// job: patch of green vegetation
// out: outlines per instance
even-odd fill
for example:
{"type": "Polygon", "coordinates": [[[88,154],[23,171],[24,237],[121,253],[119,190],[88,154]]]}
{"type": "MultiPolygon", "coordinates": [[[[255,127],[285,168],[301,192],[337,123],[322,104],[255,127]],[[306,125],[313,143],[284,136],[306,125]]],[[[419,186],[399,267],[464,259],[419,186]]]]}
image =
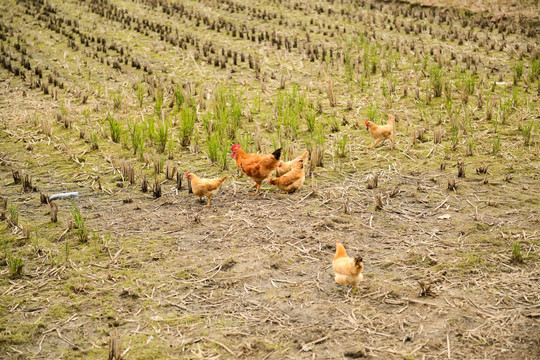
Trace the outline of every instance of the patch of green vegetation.
{"type": "Polygon", "coordinates": [[[43,321],[37,321],[39,322],[31,323],[26,322],[20,323],[13,323],[13,322],[2,324],[0,321],[0,328],[2,328],[0,331],[0,345],[3,344],[16,345],[27,344],[35,340],[35,337],[39,335],[43,330],[46,326],[43,321]]]}
{"type": "MultiPolygon", "coordinates": [[[[86,226],[86,219],[81,213],[80,209],[79,209],[72,200],[72,208],[70,211],[71,215],[72,215],[76,232],[78,238],[81,243],[86,243],[88,240],[88,229],[86,226]]],[[[66,250],[68,245],[66,241],[66,250]]],[[[66,252],[67,254],[67,249],[66,252]]]]}
{"type": "Polygon", "coordinates": [[[22,258],[10,254],[7,258],[7,262],[9,266],[10,272],[10,278],[15,279],[22,277],[23,273],[23,268],[24,264],[22,258]]]}
{"type": "Polygon", "coordinates": [[[480,268],[484,268],[486,264],[486,263],[482,256],[478,254],[471,252],[467,253],[460,253],[459,255],[462,259],[460,263],[458,263],[458,267],[462,269],[463,270],[470,270],[480,268]]]}
{"type": "Polygon", "coordinates": [[[58,320],[67,319],[71,314],[72,316],[72,309],[74,310],[72,307],[64,303],[57,303],[48,308],[46,315],[52,319],[53,320],[58,320]]]}
{"type": "Polygon", "coordinates": [[[205,319],[203,316],[195,315],[189,315],[187,316],[186,316],[178,318],[178,321],[183,324],[186,325],[190,325],[195,324],[202,323],[206,320],[205,319]]]}
{"type": "Polygon", "coordinates": [[[480,231],[485,231],[489,230],[489,225],[488,225],[484,223],[477,222],[476,225],[476,229],[480,231]]]}
{"type": "Polygon", "coordinates": [[[257,339],[254,344],[254,348],[259,351],[264,353],[273,352],[282,352],[286,350],[286,347],[281,344],[276,343],[267,341],[265,340],[257,339]]]}
{"type": "Polygon", "coordinates": [[[414,355],[410,354],[408,355],[403,356],[403,359],[406,360],[415,360],[417,359],[414,355]]]}
{"type": "Polygon", "coordinates": [[[106,320],[111,321],[115,321],[118,317],[118,312],[116,308],[109,304],[106,304],[99,309],[99,317],[106,320]]]}
{"type": "Polygon", "coordinates": [[[159,340],[159,334],[152,334],[150,340],[148,335],[137,334],[131,337],[133,340],[133,354],[137,354],[137,359],[146,360],[154,360],[167,358],[170,350],[168,345],[159,340]]]}
{"type": "Polygon", "coordinates": [[[437,262],[432,258],[427,256],[423,256],[419,254],[410,253],[406,262],[409,265],[414,265],[422,267],[429,267],[437,265],[437,262]]]}
{"type": "Polygon", "coordinates": [[[19,211],[18,207],[12,204],[10,204],[8,208],[8,216],[9,222],[11,225],[12,226],[17,226],[19,223],[19,211]]]}
{"type": "Polygon", "coordinates": [[[119,143],[122,132],[122,127],[119,121],[111,116],[113,115],[109,114],[107,116],[107,121],[110,127],[111,140],[116,143],[119,143]]]}
{"type": "Polygon", "coordinates": [[[442,77],[443,73],[443,69],[438,66],[432,66],[429,71],[430,77],[431,86],[432,88],[434,97],[440,97],[442,94],[443,87],[444,85],[442,77]]]}
{"type": "Polygon", "coordinates": [[[180,114],[181,119],[179,136],[180,140],[182,146],[186,147],[190,145],[193,132],[195,126],[196,118],[197,120],[196,110],[193,106],[189,106],[187,102],[181,109],[180,114]]]}
{"type": "Polygon", "coordinates": [[[518,264],[523,262],[523,257],[521,253],[521,246],[519,242],[517,241],[512,244],[512,254],[511,258],[512,262],[516,263],[518,264]]]}
{"type": "Polygon", "coordinates": [[[184,269],[184,270],[177,271],[174,276],[177,278],[186,280],[194,278],[193,277],[193,276],[190,272],[190,271],[184,269]]]}
{"type": "MultiPolygon", "coordinates": [[[[97,349],[93,347],[82,349],[76,347],[75,349],[71,348],[68,348],[63,351],[61,357],[71,359],[95,359],[106,358],[107,356],[108,349],[102,348],[104,349],[97,349]]],[[[87,339],[82,339],[76,343],[81,343],[87,339]]]]}
{"type": "Polygon", "coordinates": [[[137,352],[138,356],[139,359],[144,360],[148,360],[161,359],[165,357],[166,357],[166,347],[164,346],[163,345],[163,349],[156,348],[155,345],[153,346],[148,348],[144,348],[137,352]]]}

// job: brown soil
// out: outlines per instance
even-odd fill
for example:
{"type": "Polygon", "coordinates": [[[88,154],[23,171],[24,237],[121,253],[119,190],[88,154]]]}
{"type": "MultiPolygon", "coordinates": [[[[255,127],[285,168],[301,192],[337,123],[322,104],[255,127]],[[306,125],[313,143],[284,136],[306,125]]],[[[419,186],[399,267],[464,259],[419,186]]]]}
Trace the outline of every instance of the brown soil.
{"type": "MultiPolygon", "coordinates": [[[[351,148],[343,161],[332,155],[333,147],[325,154],[325,167],[315,168],[300,191],[285,196],[265,182],[260,196],[249,196],[251,181],[231,166],[225,172],[207,160],[205,153],[177,146],[171,161],[182,175],[189,170],[211,178],[226,172],[235,175],[226,181],[207,209],[188,191],[185,183],[177,190],[175,181],[159,176],[163,194],[159,199],[140,191],[141,175],[145,173],[153,186],[153,165],[134,157],[130,148],[111,142],[103,118],[112,108],[111,96],[93,94],[85,105],[72,92],[84,82],[84,75],[75,74],[78,65],[111,88],[134,79],[131,68],[110,79],[110,68],[89,57],[75,66],[72,55],[50,62],[65,65],[66,88],[58,101],[4,69],[0,70],[0,108],[3,112],[0,133],[0,195],[19,210],[19,224],[0,221],[0,358],[106,359],[111,331],[118,328],[124,359],[236,359],[332,359],[355,358],[407,359],[532,359],[540,357],[540,269],[538,259],[540,214],[538,144],[524,147],[518,131],[506,124],[502,155],[491,155],[486,119],[478,119],[478,150],[473,157],[465,157],[463,151],[447,153],[442,145],[409,140],[411,129],[419,124],[417,108],[406,100],[396,103],[392,110],[398,113],[398,147],[391,150],[388,144],[367,151],[372,140],[362,126],[343,125],[341,131],[351,135],[351,148]],[[364,258],[364,280],[356,293],[333,283],[332,261],[336,240],[342,241],[350,255],[364,258]],[[49,207],[40,203],[40,193],[80,192],[79,200],[58,200],[58,223],[50,222],[49,207]],[[89,230],[88,241],[80,242],[70,212],[79,208],[89,230]],[[137,164],[135,185],[123,179],[120,168],[121,159],[131,159],[137,164]],[[12,170],[31,175],[36,192],[22,192],[22,185],[13,183],[12,170]],[[74,124],[67,130],[56,118],[60,104],[66,104],[74,124]],[[11,258],[20,256],[24,264],[22,277],[11,276],[11,258]],[[100,149],[90,148],[89,131],[100,135],[100,149]],[[524,262],[512,260],[512,246],[519,243],[524,262]],[[466,161],[466,177],[457,179],[457,161],[466,161]],[[52,119],[52,136],[45,135],[41,119],[52,119]],[[367,189],[374,174],[378,174],[377,189],[367,189]],[[376,209],[374,195],[382,196],[383,209],[376,209]],[[490,166],[487,175],[474,172],[483,164],[490,166]],[[448,180],[456,179],[457,189],[448,190],[448,180]],[[89,119],[82,116],[85,109],[93,111],[89,119]],[[80,129],[88,131],[81,139],[80,129]]],[[[200,61],[196,62],[215,84],[233,74],[200,61]]],[[[523,85],[523,96],[530,96],[534,104],[523,110],[532,120],[539,120],[536,89],[523,85]]],[[[302,58],[309,70],[295,70],[293,77],[306,88],[317,66],[302,58]]],[[[245,66],[234,82],[260,88],[260,83],[245,66]]],[[[119,117],[139,116],[134,95],[119,113],[119,117]]],[[[263,92],[263,105],[269,115],[274,97],[263,92]]],[[[360,115],[345,110],[345,95],[338,110],[352,120],[360,115]]],[[[82,4],[70,1],[62,11],[71,15],[82,4]]],[[[66,51],[49,36],[54,57],[66,51]]],[[[129,43],[151,58],[150,45],[129,43]]],[[[156,9],[130,2],[134,10],[141,6],[157,18],[156,9]]],[[[263,151],[270,152],[273,147],[270,139],[263,144],[263,151]]],[[[533,41],[519,34],[523,47],[533,41]]],[[[268,56],[268,70],[279,59],[268,56]]],[[[365,92],[356,99],[367,107],[365,92]]],[[[266,118],[259,113],[255,122],[263,124],[266,118]]],[[[269,92],[276,91],[277,83],[271,83],[269,92]]],[[[101,24],[97,33],[106,34],[101,24]]],[[[511,62],[500,67],[509,70],[511,62]]]]}

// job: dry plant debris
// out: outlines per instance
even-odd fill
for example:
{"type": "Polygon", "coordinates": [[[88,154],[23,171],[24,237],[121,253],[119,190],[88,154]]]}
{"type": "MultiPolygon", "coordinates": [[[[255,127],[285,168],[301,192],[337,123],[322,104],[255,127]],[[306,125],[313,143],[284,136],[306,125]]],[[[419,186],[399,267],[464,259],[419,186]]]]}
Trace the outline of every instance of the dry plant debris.
{"type": "Polygon", "coordinates": [[[540,248],[538,188],[540,183],[538,7],[536,1],[366,1],[125,0],[73,1],[4,0],[0,5],[0,330],[0,358],[109,359],[186,359],[499,358],[539,358],[540,248]],[[305,185],[293,194],[283,195],[264,181],[260,196],[248,197],[250,180],[238,171],[228,149],[234,142],[251,152],[268,153],[281,146],[284,160],[291,160],[308,148],[311,158],[305,185]],[[336,239],[363,256],[365,269],[357,294],[333,284],[331,264],[336,239]],[[231,176],[213,200],[211,208],[203,208],[180,181],[188,170],[209,178],[222,174],[231,176]],[[396,115],[395,148],[387,142],[374,149],[364,120],[383,125],[391,112],[396,115]],[[47,194],[79,191],[79,199],[47,201],[47,194]]]}

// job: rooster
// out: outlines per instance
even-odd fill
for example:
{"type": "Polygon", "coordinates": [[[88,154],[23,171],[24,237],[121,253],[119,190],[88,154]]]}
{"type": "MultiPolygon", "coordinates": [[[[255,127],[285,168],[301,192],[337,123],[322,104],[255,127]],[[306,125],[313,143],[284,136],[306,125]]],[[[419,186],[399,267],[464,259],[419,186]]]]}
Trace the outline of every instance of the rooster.
{"type": "Polygon", "coordinates": [[[370,149],[374,147],[378,144],[390,138],[392,144],[392,148],[395,144],[394,137],[395,120],[394,116],[390,113],[387,125],[380,126],[368,120],[365,121],[365,125],[370,134],[376,141],[368,148],[370,149]]]}
{"type": "Polygon", "coordinates": [[[258,195],[262,181],[269,177],[273,171],[277,168],[281,154],[281,148],[276,150],[271,155],[263,154],[248,154],[244,152],[239,144],[236,144],[231,147],[232,156],[236,161],[238,168],[255,182],[253,186],[257,187],[256,191],[249,195],[258,195]]]}
{"type": "Polygon", "coordinates": [[[303,154],[292,160],[287,162],[280,161],[276,170],[278,176],[282,176],[291,170],[292,166],[301,159],[305,165],[308,154],[308,153],[307,149],[303,154]]]}
{"type": "Polygon", "coordinates": [[[200,178],[196,175],[192,173],[188,172],[185,177],[190,181],[191,185],[192,192],[199,197],[202,202],[202,196],[206,196],[208,200],[205,207],[209,207],[211,202],[211,197],[215,195],[218,191],[220,187],[228,176],[224,176],[218,179],[208,179],[200,178]]]}
{"type": "Polygon", "coordinates": [[[343,245],[339,240],[336,243],[336,251],[333,262],[333,268],[335,275],[335,283],[342,285],[353,285],[353,292],[356,293],[356,287],[363,278],[362,272],[363,268],[362,257],[349,258],[343,245]]]}
{"type": "Polygon", "coordinates": [[[282,190],[282,193],[291,193],[295,191],[303,185],[305,180],[304,160],[300,159],[292,164],[292,170],[287,173],[286,174],[275,179],[273,178],[270,179],[270,184],[275,185],[282,190]]]}

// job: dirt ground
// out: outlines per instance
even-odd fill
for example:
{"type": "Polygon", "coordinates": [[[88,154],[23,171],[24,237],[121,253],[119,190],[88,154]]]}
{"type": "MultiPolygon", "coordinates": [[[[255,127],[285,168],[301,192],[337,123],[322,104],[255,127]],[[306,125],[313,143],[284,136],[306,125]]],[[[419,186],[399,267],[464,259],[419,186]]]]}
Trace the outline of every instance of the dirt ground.
{"type": "MultiPolygon", "coordinates": [[[[76,17],[98,36],[117,36],[161,75],[197,76],[205,87],[227,81],[245,86],[245,97],[261,90],[263,107],[252,124],[243,110],[246,129],[261,123],[264,152],[273,151],[269,122],[280,77],[270,80],[270,73],[281,71],[324,100],[323,115],[344,118],[340,131],[351,139],[344,159],[333,154],[338,135],[328,131],[324,165],[313,168],[300,191],[283,195],[265,181],[260,196],[249,196],[251,179],[240,175],[231,162],[225,170],[208,160],[205,142],[182,148],[174,126],[175,150],[163,163],[176,166],[181,178],[188,170],[208,177],[231,174],[207,209],[181,184],[158,173],[162,197],[140,191],[143,175],[154,186],[154,150],[148,144],[147,159],[138,158],[129,146],[111,141],[104,117],[110,111],[126,121],[153,111],[153,100],[140,111],[130,86],[140,71],[123,66],[118,73],[106,61],[70,47],[56,38],[60,33],[46,28],[37,15],[23,29],[24,9],[37,5],[11,3],[12,9],[3,4],[2,25],[12,21],[40,66],[66,82],[48,93],[0,66],[0,196],[7,199],[6,215],[0,226],[0,359],[106,359],[112,333],[117,330],[124,359],[336,359],[359,358],[406,359],[540,359],[539,174],[538,122],[540,115],[535,80],[518,83],[521,99],[509,122],[499,124],[502,149],[498,155],[491,154],[493,132],[474,96],[463,107],[474,120],[475,154],[466,156],[468,130],[457,150],[450,150],[450,122],[438,123],[446,129],[442,144],[431,138],[445,104],[435,100],[424,108],[412,104],[413,92],[380,107],[397,114],[397,148],[391,149],[388,143],[369,151],[370,134],[353,120],[363,121],[369,97],[377,97],[383,105],[379,78],[372,81],[373,92],[336,84],[341,103],[333,110],[325,97],[320,68],[304,55],[276,53],[270,45],[254,45],[261,54],[267,85],[247,67],[219,69],[189,53],[178,65],[159,36],[127,31],[105,16],[99,23],[96,13],[80,16],[98,1],[52,2],[58,14],[76,17]],[[364,278],[357,293],[333,283],[332,261],[336,240],[343,242],[350,256],[363,256],[364,278]],[[79,191],[77,200],[57,200],[59,222],[51,222],[49,205],[40,203],[40,195],[79,191]],[[81,241],[72,220],[77,209],[87,221],[88,241],[81,241]],[[131,185],[121,170],[123,160],[136,163],[136,181],[131,185]],[[13,170],[30,176],[35,191],[26,191],[14,179],[13,170]],[[534,122],[530,144],[525,145],[519,128],[529,120],[534,122]],[[18,257],[24,264],[21,276],[13,276],[12,263],[18,257]],[[123,90],[122,108],[113,110],[114,93],[123,90]],[[416,141],[417,125],[425,124],[427,140],[416,141]],[[346,102],[351,93],[362,110],[347,110],[346,102]],[[63,105],[72,123],[67,127],[60,113],[63,105]],[[465,162],[465,177],[457,177],[460,160],[465,162]],[[518,261],[511,251],[518,244],[523,261],[518,261]],[[92,148],[91,134],[98,134],[99,149],[92,148]],[[50,119],[52,130],[48,135],[42,119],[50,119]],[[43,49],[34,44],[45,39],[43,49]]],[[[510,84],[515,58],[509,60],[505,51],[478,55],[481,77],[495,64],[510,84]]],[[[150,20],[160,17],[154,2],[116,1],[118,5],[150,20]]],[[[527,60],[539,42],[523,33],[504,35],[516,42],[527,60]]],[[[416,81],[417,65],[402,65],[396,75],[400,91],[416,81]]],[[[212,1],[191,1],[190,8],[209,8],[223,16],[212,1]]],[[[306,16],[287,0],[290,21],[306,16]]],[[[279,2],[255,2],[251,5],[272,11],[279,2]]],[[[384,13],[366,5],[361,9],[377,19],[384,13]]],[[[300,139],[290,149],[289,159],[306,145],[300,139]]],[[[457,47],[457,40],[447,45],[468,55],[477,51],[457,47]]],[[[230,42],[233,49],[249,49],[249,43],[230,42]]],[[[477,87],[489,89],[497,73],[477,87]]],[[[1,40],[6,48],[15,44],[15,38],[1,40]]],[[[207,41],[213,32],[201,31],[197,34],[207,41]]],[[[320,2],[326,8],[348,2],[320,2]]],[[[168,14],[162,23],[171,24],[168,14]]]]}

